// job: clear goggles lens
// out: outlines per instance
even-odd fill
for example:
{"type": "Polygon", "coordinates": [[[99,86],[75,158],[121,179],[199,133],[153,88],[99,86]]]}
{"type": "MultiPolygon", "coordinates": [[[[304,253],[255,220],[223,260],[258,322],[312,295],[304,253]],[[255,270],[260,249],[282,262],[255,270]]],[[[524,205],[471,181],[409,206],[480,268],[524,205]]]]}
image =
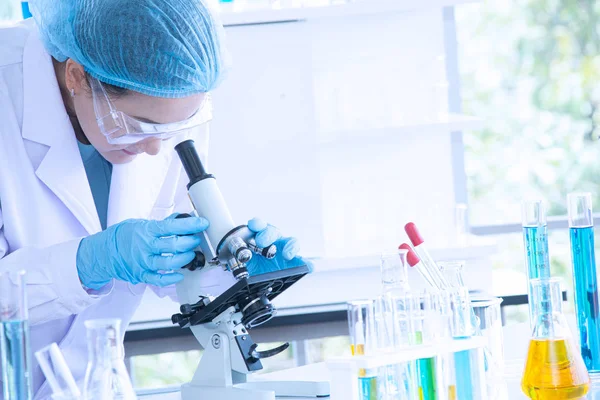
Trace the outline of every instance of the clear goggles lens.
{"type": "Polygon", "coordinates": [[[207,93],[203,102],[200,108],[193,116],[188,119],[183,121],[164,124],[157,124],[141,121],[115,109],[100,81],[92,77],[91,82],[94,109],[98,126],[100,130],[111,144],[128,144],[135,143],[150,137],[152,138],[167,139],[195,128],[208,122],[212,119],[212,100],[210,94],[207,93]]]}

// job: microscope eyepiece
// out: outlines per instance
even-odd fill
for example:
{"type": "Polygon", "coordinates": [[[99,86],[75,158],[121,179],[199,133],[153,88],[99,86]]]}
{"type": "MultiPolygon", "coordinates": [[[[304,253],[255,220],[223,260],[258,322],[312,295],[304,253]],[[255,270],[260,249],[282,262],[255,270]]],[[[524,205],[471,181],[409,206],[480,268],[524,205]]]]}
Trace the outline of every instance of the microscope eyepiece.
{"type": "Polygon", "coordinates": [[[176,145],[175,148],[183,165],[183,166],[190,181],[187,185],[188,189],[197,182],[207,178],[213,178],[213,175],[207,173],[199,157],[194,144],[194,140],[186,140],[176,145]]]}

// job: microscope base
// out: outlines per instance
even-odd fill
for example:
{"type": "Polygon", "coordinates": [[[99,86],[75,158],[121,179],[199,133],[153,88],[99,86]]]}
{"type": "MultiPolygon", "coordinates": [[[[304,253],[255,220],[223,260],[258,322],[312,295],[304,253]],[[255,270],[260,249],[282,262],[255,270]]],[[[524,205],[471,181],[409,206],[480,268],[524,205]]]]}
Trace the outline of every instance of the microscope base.
{"type": "Polygon", "coordinates": [[[243,389],[234,387],[221,387],[199,386],[193,386],[190,384],[186,384],[181,387],[181,400],[188,400],[215,399],[222,400],[275,400],[275,393],[272,391],[264,391],[243,389]]]}

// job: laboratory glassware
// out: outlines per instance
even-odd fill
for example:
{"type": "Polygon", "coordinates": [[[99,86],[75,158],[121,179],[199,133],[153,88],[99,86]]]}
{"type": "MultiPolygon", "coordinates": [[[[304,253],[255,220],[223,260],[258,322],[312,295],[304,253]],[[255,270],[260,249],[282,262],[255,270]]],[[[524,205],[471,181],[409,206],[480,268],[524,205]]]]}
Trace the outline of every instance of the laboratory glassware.
{"type": "Polygon", "coordinates": [[[84,322],[87,329],[88,351],[89,358],[84,383],[84,400],[135,400],[136,396],[123,360],[124,355],[122,349],[120,330],[121,321],[117,319],[95,319],[84,322]]]}
{"type": "Polygon", "coordinates": [[[476,295],[470,298],[473,311],[477,319],[478,326],[478,330],[486,341],[486,346],[484,351],[485,357],[485,369],[488,397],[491,399],[501,399],[506,397],[506,385],[503,381],[504,371],[504,358],[503,331],[501,311],[501,304],[503,300],[497,297],[482,295],[476,295]]]}
{"type": "Polygon", "coordinates": [[[53,393],[52,400],[58,400],[77,399],[81,398],[81,393],[68,366],[60,349],[56,343],[52,343],[36,352],[35,356],[42,371],[53,393]]]}
{"type": "MultiPolygon", "coordinates": [[[[413,345],[429,345],[433,343],[433,332],[431,328],[431,318],[430,320],[432,306],[431,293],[425,291],[423,292],[414,292],[410,297],[412,302],[411,309],[411,320],[413,332],[413,345]]],[[[437,366],[435,358],[418,359],[417,366],[419,400],[434,400],[445,399],[445,392],[438,390],[438,377],[436,373],[437,366]]]]}
{"type": "MultiPolygon", "coordinates": [[[[375,321],[375,305],[373,300],[359,300],[349,302],[347,305],[349,329],[351,344],[351,352],[353,356],[361,356],[373,353],[376,342],[376,334],[374,325],[375,321]]],[[[377,375],[377,371],[373,371],[365,369],[359,369],[359,391],[361,400],[378,400],[377,375]]]]}
{"type": "MultiPolygon", "coordinates": [[[[433,333],[433,341],[437,343],[442,343],[447,342],[452,339],[452,305],[450,293],[446,291],[431,292],[431,312],[429,318],[429,328],[433,333]]],[[[456,374],[453,354],[448,353],[438,355],[437,360],[437,367],[438,387],[443,388],[448,400],[457,400],[456,381],[456,374]]]]}
{"type": "MultiPolygon", "coordinates": [[[[527,267],[527,273],[528,281],[538,278],[550,278],[550,268],[548,247],[547,224],[546,215],[544,205],[541,200],[534,200],[532,201],[524,201],[522,204],[522,222],[523,236],[527,267]]],[[[534,319],[533,312],[533,305],[531,299],[531,287],[528,287],[529,303],[529,314],[530,324],[533,324],[534,319]]]]}
{"type": "Polygon", "coordinates": [[[427,249],[423,238],[414,223],[411,222],[405,225],[405,231],[410,239],[416,253],[420,259],[424,269],[427,270],[427,274],[432,278],[436,289],[442,290],[448,287],[448,285],[445,279],[434,260],[427,249]]]}
{"type": "MultiPolygon", "coordinates": [[[[456,339],[470,338],[474,333],[474,327],[475,317],[471,305],[469,292],[464,282],[463,276],[464,262],[460,261],[439,262],[439,266],[447,282],[452,308],[452,336],[456,339]]],[[[455,353],[454,358],[456,369],[456,386],[457,398],[464,400],[470,400],[474,399],[473,394],[472,382],[473,378],[471,364],[471,351],[464,351],[455,353]]]]}
{"type": "Polygon", "coordinates": [[[429,271],[421,261],[411,246],[406,243],[402,243],[399,248],[407,251],[407,262],[410,267],[416,268],[419,273],[432,288],[437,288],[436,278],[433,277],[429,271]]]}
{"type": "Polygon", "coordinates": [[[29,337],[28,312],[26,298],[26,275],[24,270],[17,272],[0,272],[0,350],[2,361],[2,376],[4,400],[27,400],[32,399],[31,376],[31,361],[29,337]]]}
{"type": "Polygon", "coordinates": [[[590,374],[600,372],[600,306],[598,294],[598,281],[595,256],[593,219],[592,212],[592,202],[590,193],[571,193],[567,197],[573,272],[575,307],[577,319],[582,356],[590,374]]]}
{"type": "MultiPolygon", "coordinates": [[[[394,318],[395,318],[394,300],[391,293],[377,297],[374,304],[374,328],[376,335],[374,347],[375,354],[379,355],[392,354],[396,349],[397,340],[395,336],[402,333],[397,331],[397,323],[394,318]]],[[[378,399],[383,400],[407,399],[409,395],[409,386],[405,379],[408,379],[408,368],[407,363],[381,366],[378,370],[377,388],[379,392],[378,399]]]]}
{"type": "Polygon", "coordinates": [[[407,275],[407,250],[403,249],[398,249],[398,250],[381,254],[380,263],[382,280],[383,292],[388,293],[394,291],[405,292],[410,290],[407,275]]]}
{"type": "Polygon", "coordinates": [[[564,400],[581,398],[589,391],[590,379],[582,357],[577,349],[562,311],[562,296],[559,279],[553,278],[539,278],[531,281],[535,321],[529,346],[527,359],[521,385],[523,391],[530,399],[564,400]]]}
{"type": "MultiPolygon", "coordinates": [[[[392,292],[387,295],[391,302],[392,312],[392,316],[394,323],[394,351],[401,352],[409,348],[414,344],[415,336],[414,327],[412,322],[413,304],[412,295],[410,291],[405,292],[392,292]]],[[[417,375],[417,361],[412,361],[398,366],[400,376],[398,380],[401,385],[401,393],[406,393],[406,396],[400,398],[408,400],[419,400],[418,394],[419,390],[417,375]]]]}

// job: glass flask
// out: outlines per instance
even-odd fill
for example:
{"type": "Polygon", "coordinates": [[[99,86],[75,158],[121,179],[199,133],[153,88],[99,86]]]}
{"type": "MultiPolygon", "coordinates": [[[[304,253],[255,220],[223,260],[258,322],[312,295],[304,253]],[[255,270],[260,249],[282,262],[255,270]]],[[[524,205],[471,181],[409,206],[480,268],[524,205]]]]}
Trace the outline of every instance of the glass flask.
{"type": "Polygon", "coordinates": [[[137,399],[124,363],[121,343],[120,328],[121,321],[117,319],[86,320],[85,325],[87,329],[88,351],[89,358],[84,383],[84,400],[132,400],[137,399]]]}
{"type": "Polygon", "coordinates": [[[532,297],[534,310],[534,325],[530,342],[525,369],[521,384],[522,391],[531,399],[550,400],[562,400],[583,398],[589,390],[590,380],[584,361],[574,342],[562,311],[562,295],[560,287],[560,280],[555,278],[541,278],[531,280],[532,297]]]}
{"type": "Polygon", "coordinates": [[[2,375],[3,396],[5,400],[28,400],[33,398],[31,384],[31,362],[29,338],[28,313],[26,294],[25,270],[16,272],[0,272],[0,351],[1,361],[0,368],[2,375]]]}

